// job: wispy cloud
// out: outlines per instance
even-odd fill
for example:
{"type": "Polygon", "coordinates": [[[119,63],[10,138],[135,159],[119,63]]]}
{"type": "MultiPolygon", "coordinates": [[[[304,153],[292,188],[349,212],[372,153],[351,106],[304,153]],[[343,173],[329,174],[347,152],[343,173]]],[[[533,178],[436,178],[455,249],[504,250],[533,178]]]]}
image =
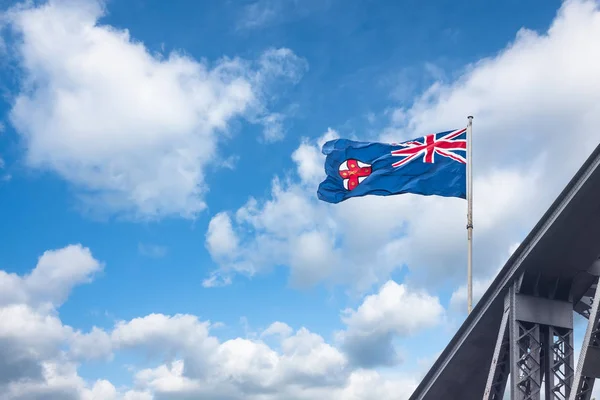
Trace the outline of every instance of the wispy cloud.
{"type": "Polygon", "coordinates": [[[263,26],[275,20],[281,11],[279,3],[269,0],[260,0],[248,5],[243,10],[242,15],[238,22],[238,29],[251,29],[263,26]]]}
{"type": "MultiPolygon", "coordinates": [[[[12,175],[8,173],[5,173],[0,176],[0,181],[4,182],[8,182],[12,179],[12,175]]],[[[5,168],[6,164],[5,160],[1,157],[0,158],[0,170],[5,168]]],[[[5,127],[5,126],[1,121],[0,123],[0,134],[4,133],[5,127]]],[[[1,48],[2,44],[0,41],[0,52],[2,47],[1,48]]]]}
{"type": "Polygon", "coordinates": [[[154,258],[160,258],[164,257],[167,253],[167,247],[158,245],[150,244],[138,243],[138,251],[142,256],[154,258]]]}
{"type": "Polygon", "coordinates": [[[314,12],[326,10],[331,5],[331,0],[258,0],[245,6],[242,10],[238,19],[237,30],[259,29],[267,26],[285,22],[292,19],[304,17],[314,12]]]}
{"type": "Polygon", "coordinates": [[[229,170],[234,170],[240,158],[239,155],[231,155],[223,160],[220,165],[224,168],[231,169],[229,170]]]}

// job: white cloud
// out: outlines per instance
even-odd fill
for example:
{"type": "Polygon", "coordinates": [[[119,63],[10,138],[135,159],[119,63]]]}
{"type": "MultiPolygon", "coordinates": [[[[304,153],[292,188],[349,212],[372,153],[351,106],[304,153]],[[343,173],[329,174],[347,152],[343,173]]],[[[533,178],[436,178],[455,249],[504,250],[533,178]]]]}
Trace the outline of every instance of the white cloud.
{"type": "MultiPolygon", "coordinates": [[[[60,399],[79,399],[79,395],[85,391],[85,384],[76,374],[74,364],[68,360],[68,353],[77,357],[86,355],[94,356],[102,342],[93,341],[94,346],[90,346],[91,340],[83,340],[85,335],[62,323],[57,313],[57,309],[67,298],[74,286],[90,282],[96,272],[101,270],[102,264],[94,258],[89,250],[79,245],[71,245],[61,249],[47,251],[39,258],[36,266],[29,274],[21,276],[0,270],[0,318],[3,322],[0,327],[0,399],[33,399],[37,398],[60,399]],[[64,350],[71,341],[74,345],[73,349],[64,350]]],[[[95,329],[88,337],[94,339],[102,338],[95,329]]]]}
{"type": "MultiPolygon", "coordinates": [[[[215,215],[209,226],[216,228],[218,226],[228,233],[224,237],[235,238],[239,246],[227,248],[232,251],[220,253],[218,258],[211,253],[216,261],[220,263],[221,268],[212,275],[209,280],[217,279],[223,283],[230,281],[232,272],[251,275],[278,265],[287,265],[291,267],[295,284],[311,284],[331,274],[333,268],[337,267],[335,261],[339,256],[333,248],[332,236],[329,232],[328,218],[324,209],[316,207],[308,197],[304,187],[291,185],[276,178],[273,183],[272,193],[273,199],[262,204],[252,198],[235,213],[235,226],[229,217],[225,218],[222,214],[215,215]],[[244,232],[252,232],[255,236],[250,238],[244,232]],[[298,246],[298,242],[311,248],[309,252],[306,247],[298,246]]],[[[211,249],[216,236],[207,234],[207,247],[211,249]]],[[[232,239],[224,242],[233,243],[232,239]]]]}
{"type": "MultiPolygon", "coordinates": [[[[218,398],[258,400],[332,398],[352,400],[406,399],[416,384],[415,377],[404,374],[391,378],[374,371],[355,368],[344,351],[329,343],[321,336],[303,327],[295,331],[288,325],[279,321],[273,323],[259,335],[222,341],[212,334],[211,328],[221,326],[188,314],[165,315],[153,314],[118,322],[109,330],[94,327],[88,332],[79,331],[63,324],[58,315],[59,308],[74,285],[89,282],[101,264],[93,258],[90,251],[80,246],[69,246],[63,249],[45,252],[32,272],[23,276],[2,272],[3,287],[15,286],[19,294],[8,297],[0,305],[0,319],[5,322],[0,327],[0,400],[34,399],[39,398],[85,400],[149,400],[195,398],[218,398]],[[152,367],[132,370],[132,384],[117,388],[104,378],[88,382],[78,375],[79,365],[88,361],[113,362],[120,352],[141,355],[152,367]],[[36,279],[43,279],[49,284],[41,295],[36,279]],[[379,387],[369,391],[368,386],[375,382],[379,387]],[[270,346],[261,338],[268,338],[270,346]]],[[[379,332],[383,329],[402,335],[412,334],[426,327],[429,303],[438,301],[420,293],[413,293],[390,281],[375,295],[367,297],[357,310],[345,310],[343,319],[348,325],[347,334],[379,332]],[[422,315],[416,317],[406,309],[422,307],[422,315]],[[392,315],[394,319],[385,327],[379,326],[392,315]]]]}
{"type": "Polygon", "coordinates": [[[284,338],[289,337],[293,332],[292,328],[288,325],[282,322],[277,321],[273,323],[266,329],[261,333],[261,337],[266,337],[275,335],[284,338]]]}
{"type": "Polygon", "coordinates": [[[38,263],[31,273],[23,277],[0,270],[0,306],[14,304],[27,304],[35,307],[42,306],[59,306],[67,297],[73,287],[77,285],[90,282],[94,274],[102,270],[102,264],[93,257],[89,249],[78,245],[71,245],[61,249],[47,251],[38,259],[38,263]]]}
{"type": "Polygon", "coordinates": [[[405,336],[414,334],[423,329],[432,327],[439,323],[443,310],[438,299],[423,292],[412,292],[406,286],[393,281],[389,281],[382,286],[377,294],[367,296],[360,307],[356,310],[348,309],[344,311],[345,316],[341,319],[348,325],[350,331],[369,334],[375,331],[392,331],[399,335],[405,336]]]}
{"type": "Polygon", "coordinates": [[[40,313],[23,304],[0,307],[0,316],[3,322],[0,328],[0,388],[20,379],[41,380],[43,375],[43,365],[41,361],[54,359],[60,355],[59,347],[69,334],[70,330],[62,325],[61,321],[55,316],[40,313]]]}
{"type": "Polygon", "coordinates": [[[207,248],[212,257],[219,259],[232,253],[238,251],[238,239],[232,228],[231,220],[228,214],[224,213],[219,213],[212,218],[209,224],[206,236],[206,242],[207,248]]]}
{"type": "Polygon", "coordinates": [[[353,363],[360,366],[370,367],[380,365],[392,365],[398,363],[400,359],[392,342],[394,338],[411,336],[442,323],[444,310],[440,304],[439,299],[421,291],[415,291],[393,281],[389,281],[382,286],[377,294],[367,296],[362,303],[356,310],[348,309],[344,310],[342,320],[348,326],[346,331],[338,332],[338,337],[353,363]]]}
{"type": "Polygon", "coordinates": [[[156,357],[160,356],[172,358],[178,355],[184,355],[187,372],[192,377],[202,375],[210,363],[210,355],[218,346],[217,338],[209,336],[210,323],[199,321],[197,317],[190,315],[182,315],[168,316],[161,314],[152,314],[141,318],[136,318],[128,322],[122,321],[117,324],[111,335],[113,346],[118,349],[129,348],[142,349],[152,356],[156,357]]]}
{"type": "Polygon", "coordinates": [[[118,393],[116,389],[109,381],[103,380],[98,380],[93,386],[91,390],[83,396],[83,399],[88,400],[117,400],[118,393]]]}
{"type": "MultiPolygon", "coordinates": [[[[140,371],[135,379],[147,382],[153,390],[163,392],[175,390],[182,391],[194,390],[202,391],[216,382],[220,385],[213,390],[244,390],[246,385],[258,386],[255,390],[266,391],[278,390],[282,385],[293,384],[300,380],[314,380],[316,384],[327,382],[337,371],[344,372],[345,358],[343,354],[324,342],[323,338],[310,332],[303,328],[293,335],[289,333],[281,338],[282,354],[277,353],[261,341],[237,338],[220,343],[209,331],[210,324],[190,315],[178,315],[171,317],[158,314],[118,323],[110,335],[115,349],[140,348],[151,356],[160,359],[166,357],[173,363],[156,369],[140,371]],[[228,388],[228,380],[233,378],[234,387],[228,388]]],[[[273,329],[280,328],[284,325],[278,324],[273,329]]]]}
{"type": "Polygon", "coordinates": [[[269,49],[255,62],[225,58],[211,64],[197,61],[182,53],[172,53],[167,56],[153,55],[139,42],[130,37],[129,32],[97,23],[105,12],[102,1],[88,0],[81,2],[52,1],[38,7],[16,7],[4,14],[10,26],[22,38],[17,47],[24,76],[22,90],[15,100],[10,119],[25,142],[27,163],[30,167],[50,169],[77,187],[87,206],[96,211],[110,211],[143,218],[155,218],[171,215],[193,217],[205,207],[202,195],[206,192],[205,169],[215,161],[219,137],[226,135],[231,121],[238,117],[266,124],[265,135],[272,140],[281,138],[282,115],[269,113],[265,106],[270,102],[269,87],[282,80],[297,82],[306,68],[306,62],[287,49],[269,49]]]}
{"type": "Polygon", "coordinates": [[[408,399],[419,383],[414,377],[400,376],[393,376],[388,379],[384,378],[377,372],[370,370],[359,370],[351,375],[349,385],[342,391],[338,397],[342,400],[369,400],[408,399]]]}
{"type": "Polygon", "coordinates": [[[147,387],[153,391],[161,392],[163,393],[184,392],[198,390],[198,385],[192,380],[183,376],[184,364],[180,359],[167,365],[162,365],[154,369],[147,369],[139,371],[136,375],[136,380],[139,385],[147,387]]]}
{"type": "Polygon", "coordinates": [[[113,344],[109,335],[103,330],[96,327],[93,327],[89,333],[75,332],[70,338],[70,349],[69,353],[71,357],[76,360],[92,360],[96,359],[111,360],[112,356],[113,344]]]}
{"type": "Polygon", "coordinates": [[[60,399],[71,400],[75,400],[79,399],[79,395],[84,386],[82,380],[76,374],[72,365],[68,364],[64,365],[53,362],[42,362],[42,373],[43,379],[35,379],[18,381],[12,382],[2,388],[2,400],[18,400],[16,399],[32,400],[42,398],[56,400],[60,399]]]}
{"type": "MultiPolygon", "coordinates": [[[[265,400],[283,398],[289,399],[334,398],[360,400],[380,398],[387,399],[391,394],[386,392],[384,397],[377,397],[368,391],[365,385],[369,382],[378,382],[387,389],[402,387],[400,399],[407,398],[415,384],[414,378],[400,375],[398,383],[394,383],[373,371],[352,369],[345,354],[325,341],[321,336],[302,328],[294,332],[287,324],[280,322],[273,323],[261,336],[276,339],[280,350],[276,351],[260,340],[236,338],[221,342],[209,332],[211,324],[191,315],[168,316],[159,314],[153,314],[145,317],[117,323],[112,332],[108,332],[114,351],[125,349],[137,349],[145,353],[151,360],[165,360],[164,364],[135,371],[135,392],[128,392],[140,397],[152,395],[154,399],[194,398],[198,397],[265,400]]],[[[101,380],[93,387],[99,392],[103,390],[112,395],[116,392],[110,383],[101,380]]]]}
{"type": "Polygon", "coordinates": [[[334,130],[330,128],[317,140],[317,148],[309,140],[304,140],[300,146],[292,153],[292,160],[296,163],[298,174],[303,182],[317,185],[323,176],[324,167],[323,166],[323,159],[320,150],[325,142],[339,138],[339,134],[334,130]]]}

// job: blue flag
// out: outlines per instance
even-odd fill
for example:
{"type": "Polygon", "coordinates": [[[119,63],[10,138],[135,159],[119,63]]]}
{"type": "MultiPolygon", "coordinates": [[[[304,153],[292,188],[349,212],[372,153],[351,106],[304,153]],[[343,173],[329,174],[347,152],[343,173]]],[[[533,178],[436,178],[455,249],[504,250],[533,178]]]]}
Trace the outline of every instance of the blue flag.
{"type": "Polygon", "coordinates": [[[352,197],[371,195],[386,196],[407,193],[448,197],[466,198],[466,151],[467,147],[466,128],[429,135],[416,139],[397,144],[388,144],[373,142],[358,142],[345,139],[332,140],[324,144],[322,151],[327,157],[325,162],[326,178],[319,186],[317,193],[319,199],[331,203],[338,203],[352,197]]]}

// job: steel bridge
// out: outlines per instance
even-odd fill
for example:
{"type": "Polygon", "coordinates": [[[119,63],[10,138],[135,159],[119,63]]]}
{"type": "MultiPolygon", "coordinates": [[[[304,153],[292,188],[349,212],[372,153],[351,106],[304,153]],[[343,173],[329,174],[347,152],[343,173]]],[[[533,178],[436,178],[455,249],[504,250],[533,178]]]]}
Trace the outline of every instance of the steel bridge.
{"type": "Polygon", "coordinates": [[[596,294],[600,269],[600,145],[591,155],[508,261],[411,396],[409,400],[502,400],[508,395],[511,400],[590,400],[595,379],[600,377],[600,291],[596,294]],[[582,315],[588,321],[577,365],[574,365],[573,324],[574,312],[582,315]]]}

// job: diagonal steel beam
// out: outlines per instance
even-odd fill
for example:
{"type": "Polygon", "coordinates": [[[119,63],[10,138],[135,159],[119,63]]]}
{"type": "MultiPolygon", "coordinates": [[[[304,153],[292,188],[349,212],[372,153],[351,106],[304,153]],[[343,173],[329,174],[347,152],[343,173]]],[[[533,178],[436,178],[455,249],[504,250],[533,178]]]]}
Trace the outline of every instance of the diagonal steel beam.
{"type": "Polygon", "coordinates": [[[510,297],[506,295],[504,311],[501,322],[491,365],[484,393],[483,400],[501,400],[503,399],[510,370],[510,352],[509,329],[510,301],[510,297]]]}
{"type": "Polygon", "coordinates": [[[582,348],[580,353],[573,386],[576,389],[572,391],[569,400],[590,400],[594,386],[595,379],[600,377],[600,294],[597,289],[598,285],[598,280],[593,288],[595,291],[591,307],[588,318],[588,324],[582,345],[582,348]]]}

